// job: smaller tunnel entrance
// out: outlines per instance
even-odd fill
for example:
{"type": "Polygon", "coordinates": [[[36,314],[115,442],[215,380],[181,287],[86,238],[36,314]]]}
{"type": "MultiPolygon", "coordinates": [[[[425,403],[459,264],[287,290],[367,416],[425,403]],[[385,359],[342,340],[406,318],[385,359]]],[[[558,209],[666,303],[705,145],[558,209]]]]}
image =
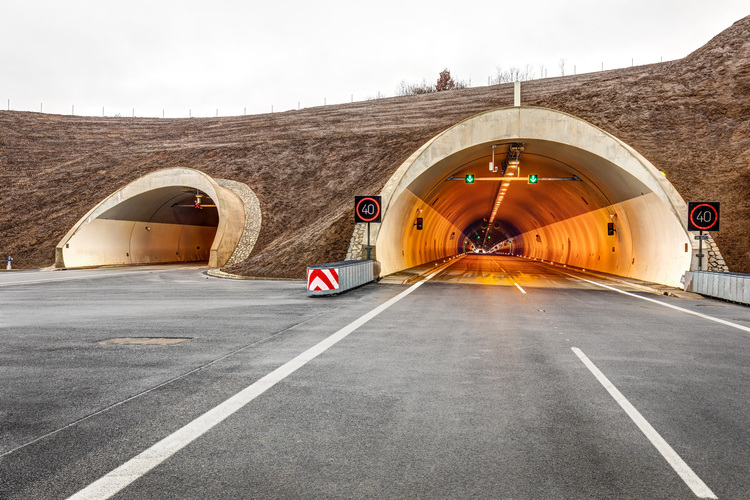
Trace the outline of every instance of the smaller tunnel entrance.
{"type": "Polygon", "coordinates": [[[243,199],[203,173],[190,169],[176,168],[162,170],[142,177],[105,199],[74,226],[56,248],[56,267],[85,267],[105,265],[128,265],[185,262],[204,262],[213,267],[222,266],[229,260],[242,236],[246,221],[243,199]]]}

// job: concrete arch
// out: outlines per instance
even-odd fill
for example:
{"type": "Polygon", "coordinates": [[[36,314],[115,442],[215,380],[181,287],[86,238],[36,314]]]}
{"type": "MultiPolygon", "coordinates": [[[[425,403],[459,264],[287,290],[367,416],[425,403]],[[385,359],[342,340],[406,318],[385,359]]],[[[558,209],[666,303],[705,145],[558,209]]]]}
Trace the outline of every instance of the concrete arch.
{"type": "MultiPolygon", "coordinates": [[[[677,286],[683,273],[691,268],[694,242],[687,230],[686,203],[667,179],[645,158],[618,138],[572,115],[550,109],[518,106],[489,111],[464,120],[430,140],[401,165],[382,190],[384,222],[373,230],[374,245],[385,274],[462,252],[478,222],[494,203],[497,183],[468,186],[450,179],[467,173],[486,174],[491,145],[506,147],[511,143],[525,143],[521,163],[522,175],[537,173],[543,178],[579,177],[581,182],[542,182],[534,187],[515,182],[498,215],[495,231],[504,242],[503,249],[514,254],[677,286]],[[423,218],[425,230],[416,232],[412,221],[418,216],[423,218]],[[613,236],[607,236],[608,222],[615,222],[617,233],[613,236]]],[[[350,256],[361,253],[357,240],[353,237],[350,256]]]]}
{"type": "Polygon", "coordinates": [[[99,203],[74,225],[56,247],[56,267],[65,268],[111,265],[207,261],[210,267],[220,267],[231,261],[241,260],[249,254],[260,230],[260,210],[257,198],[246,185],[242,191],[233,187],[240,184],[215,179],[197,170],[186,168],[168,168],[145,175],[120,189],[99,203]],[[196,193],[202,193],[202,205],[216,205],[199,209],[194,207],[196,193]],[[249,214],[257,214],[257,220],[248,221],[249,214]]]}

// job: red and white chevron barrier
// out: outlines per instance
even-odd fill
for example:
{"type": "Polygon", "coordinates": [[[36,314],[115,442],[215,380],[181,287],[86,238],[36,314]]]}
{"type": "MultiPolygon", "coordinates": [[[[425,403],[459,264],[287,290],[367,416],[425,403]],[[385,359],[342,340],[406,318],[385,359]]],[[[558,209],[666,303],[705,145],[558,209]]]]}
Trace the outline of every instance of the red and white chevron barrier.
{"type": "Polygon", "coordinates": [[[307,287],[308,291],[318,291],[339,290],[339,277],[338,270],[334,268],[324,269],[313,269],[307,268],[307,287]]]}
{"type": "Polygon", "coordinates": [[[311,266],[307,267],[307,296],[314,296],[337,295],[375,280],[380,272],[380,265],[376,261],[368,260],[352,260],[311,266]]]}

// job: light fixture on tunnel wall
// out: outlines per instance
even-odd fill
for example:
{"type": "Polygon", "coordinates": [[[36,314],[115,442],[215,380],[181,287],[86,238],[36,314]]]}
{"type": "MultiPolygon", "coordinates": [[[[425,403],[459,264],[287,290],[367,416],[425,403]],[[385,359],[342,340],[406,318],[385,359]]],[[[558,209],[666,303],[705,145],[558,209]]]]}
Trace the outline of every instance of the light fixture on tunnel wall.
{"type": "MultiPolygon", "coordinates": [[[[176,203],[170,206],[171,208],[178,207],[191,207],[197,209],[210,208],[214,208],[218,207],[214,204],[206,204],[202,203],[202,198],[206,196],[198,190],[196,188],[195,200],[193,204],[182,204],[176,203]]],[[[182,190],[185,191],[185,189],[182,190]]],[[[192,191],[192,189],[189,190],[192,191]]]]}
{"type": "Polygon", "coordinates": [[[208,204],[203,204],[201,199],[205,196],[201,194],[196,194],[195,204],[195,208],[200,209],[212,207],[216,207],[215,203],[214,205],[208,204]]]}

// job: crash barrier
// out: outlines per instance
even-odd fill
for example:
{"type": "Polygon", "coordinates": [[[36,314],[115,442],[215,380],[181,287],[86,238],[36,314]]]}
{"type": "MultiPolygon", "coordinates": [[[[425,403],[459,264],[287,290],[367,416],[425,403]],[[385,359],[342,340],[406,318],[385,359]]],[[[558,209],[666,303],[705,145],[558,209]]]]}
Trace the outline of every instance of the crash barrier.
{"type": "Polygon", "coordinates": [[[746,274],[735,273],[700,271],[690,271],[685,273],[684,287],[685,291],[695,292],[699,294],[731,301],[750,305],[750,275],[746,274]]]}
{"type": "Polygon", "coordinates": [[[373,281],[380,275],[380,263],[373,260],[350,260],[340,262],[311,266],[307,267],[307,293],[311,296],[338,294],[373,281]]]}

